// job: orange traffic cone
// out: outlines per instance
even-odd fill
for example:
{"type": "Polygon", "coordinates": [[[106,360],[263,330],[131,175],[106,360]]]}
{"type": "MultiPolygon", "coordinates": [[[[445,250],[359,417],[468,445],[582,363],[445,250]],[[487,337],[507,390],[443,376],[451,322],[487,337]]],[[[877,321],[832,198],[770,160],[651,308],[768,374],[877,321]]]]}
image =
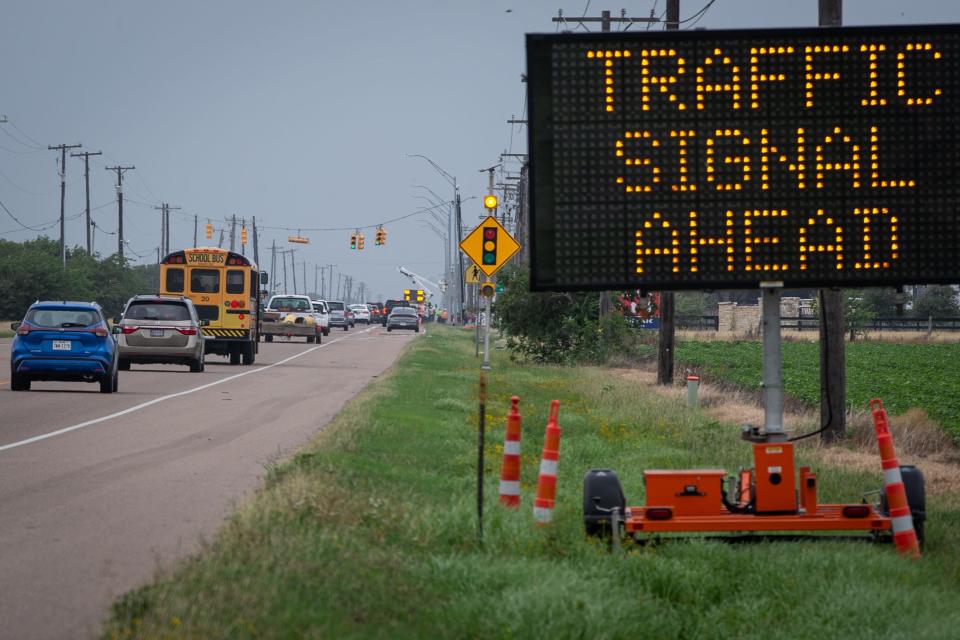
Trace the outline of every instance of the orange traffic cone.
{"type": "Polygon", "coordinates": [[[884,475],[884,483],[890,517],[892,521],[894,542],[899,553],[906,554],[916,558],[920,557],[920,550],[910,507],[908,503],[899,464],[895,454],[886,413],[880,399],[874,399],[869,402],[874,422],[884,475]]]}
{"type": "Polygon", "coordinates": [[[558,424],[559,400],[552,400],[545,436],[533,514],[538,524],[547,524],[551,522],[555,503],[558,461],[561,430],[558,424]]]}
{"type": "Polygon", "coordinates": [[[503,454],[502,468],[500,484],[500,503],[508,507],[519,508],[520,502],[521,439],[521,417],[518,410],[519,397],[513,396],[511,400],[511,406],[507,418],[503,454]]]}

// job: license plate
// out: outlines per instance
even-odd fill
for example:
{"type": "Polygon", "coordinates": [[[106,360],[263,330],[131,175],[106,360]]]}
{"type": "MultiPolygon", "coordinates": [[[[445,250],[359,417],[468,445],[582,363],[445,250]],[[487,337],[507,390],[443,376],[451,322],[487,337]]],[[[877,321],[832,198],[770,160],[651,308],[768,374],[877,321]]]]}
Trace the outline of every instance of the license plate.
{"type": "Polygon", "coordinates": [[[151,329],[150,332],[150,336],[153,337],[164,337],[165,333],[163,329],[151,329]]]}
{"type": "Polygon", "coordinates": [[[71,341],[61,340],[54,340],[52,343],[53,350],[64,350],[69,351],[72,347],[71,341]]]}

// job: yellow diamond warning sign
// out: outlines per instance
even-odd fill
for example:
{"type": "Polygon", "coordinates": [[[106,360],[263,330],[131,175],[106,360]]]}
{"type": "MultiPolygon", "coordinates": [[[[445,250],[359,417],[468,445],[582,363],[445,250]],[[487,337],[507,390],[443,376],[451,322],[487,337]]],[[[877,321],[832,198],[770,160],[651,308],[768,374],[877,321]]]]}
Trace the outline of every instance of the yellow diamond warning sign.
{"type": "Polygon", "coordinates": [[[485,275],[490,276],[503,266],[521,247],[494,216],[488,216],[460,243],[460,247],[473,261],[485,275]]]}

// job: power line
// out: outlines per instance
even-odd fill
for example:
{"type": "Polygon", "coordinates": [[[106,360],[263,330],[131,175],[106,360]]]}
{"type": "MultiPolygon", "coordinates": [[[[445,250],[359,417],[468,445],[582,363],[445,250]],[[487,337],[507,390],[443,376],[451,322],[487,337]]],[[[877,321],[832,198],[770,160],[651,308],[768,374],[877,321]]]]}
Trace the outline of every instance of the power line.
{"type": "Polygon", "coordinates": [[[2,177],[8,182],[15,188],[20,191],[26,194],[36,196],[47,196],[55,193],[56,189],[44,192],[38,192],[32,191],[22,187],[10,178],[7,174],[0,170],[0,177],[2,177]]]}

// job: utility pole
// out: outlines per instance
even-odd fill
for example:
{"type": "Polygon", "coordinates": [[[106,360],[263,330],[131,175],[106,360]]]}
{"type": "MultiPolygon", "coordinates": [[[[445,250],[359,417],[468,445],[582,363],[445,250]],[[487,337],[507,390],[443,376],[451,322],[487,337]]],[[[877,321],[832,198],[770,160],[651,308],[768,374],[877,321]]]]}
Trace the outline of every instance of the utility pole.
{"type": "Polygon", "coordinates": [[[224,229],[220,229],[219,237],[218,242],[218,248],[222,248],[223,243],[224,239],[224,229]]]}
{"type": "Polygon", "coordinates": [[[256,219],[253,215],[252,221],[253,243],[254,258],[254,262],[259,266],[258,237],[258,232],[256,224],[256,219]]]}
{"type": "Polygon", "coordinates": [[[338,300],[342,298],[341,291],[341,283],[343,274],[339,272],[337,282],[337,298],[338,300]]]}
{"type": "Polygon", "coordinates": [[[307,274],[306,276],[307,271],[306,266],[307,268],[306,260],[304,260],[302,264],[303,272],[303,276],[304,294],[308,296],[307,285],[307,274]]]}
{"type": "Polygon", "coordinates": [[[287,272],[286,261],[286,251],[280,251],[283,265],[284,281],[284,289],[283,293],[286,293],[288,288],[287,272]]]}
{"type": "Polygon", "coordinates": [[[235,249],[235,239],[236,217],[234,213],[230,221],[230,245],[229,249],[232,253],[235,249]]]}
{"type": "Polygon", "coordinates": [[[160,207],[154,205],[152,208],[161,212],[161,219],[160,240],[159,249],[162,254],[166,255],[165,241],[166,237],[166,224],[167,220],[166,215],[166,203],[161,203],[160,207]]]}
{"type": "MultiPolygon", "coordinates": [[[[611,23],[627,24],[634,23],[654,23],[659,22],[659,19],[654,17],[626,17],[625,10],[621,10],[621,16],[617,18],[611,16],[610,10],[603,10],[600,17],[569,17],[563,16],[562,11],[552,21],[556,23],[568,23],[584,25],[588,23],[600,23],[602,32],[607,32],[611,31],[611,23]]],[[[669,22],[669,0],[668,0],[667,19],[669,22]]]]}
{"type": "Polygon", "coordinates": [[[134,166],[125,167],[120,165],[112,167],[106,167],[106,170],[115,171],[117,176],[117,183],[116,187],[118,206],[118,250],[121,260],[123,259],[124,250],[123,247],[123,200],[122,179],[125,172],[129,170],[135,170],[134,166]]]}
{"type": "MultiPolygon", "coordinates": [[[[820,330],[820,417],[823,430],[821,437],[822,443],[830,443],[843,438],[845,434],[845,358],[844,329],[844,300],[843,291],[839,288],[819,290],[821,307],[820,330]]],[[[842,0],[818,0],[819,27],[838,27],[842,25],[842,0]]]]}
{"type": "MultiPolygon", "coordinates": [[[[327,266],[329,270],[329,287],[326,291],[328,296],[332,298],[333,294],[333,269],[334,265],[328,264],[327,266]]],[[[329,297],[324,299],[330,299],[329,297]]]]}
{"type": "Polygon", "coordinates": [[[293,283],[293,293],[296,294],[298,293],[296,278],[295,259],[295,249],[290,249],[289,252],[291,256],[291,271],[293,283]]]}
{"type": "Polygon", "coordinates": [[[89,156],[102,155],[101,151],[97,152],[85,152],[71,153],[71,157],[84,157],[84,163],[85,169],[84,173],[85,179],[85,187],[86,201],[85,205],[86,219],[86,247],[88,255],[92,255],[91,226],[90,203],[89,165],[89,156]]]}
{"type": "Polygon", "coordinates": [[[314,293],[314,297],[320,297],[319,294],[318,282],[319,280],[319,273],[321,268],[319,265],[315,265],[314,293]]]}
{"type": "MultiPolygon", "coordinates": [[[[661,324],[659,332],[658,353],[657,383],[661,385],[672,385],[674,378],[675,332],[675,293],[671,291],[660,291],[660,316],[661,324]]],[[[666,30],[679,30],[680,13],[679,0],[667,0],[666,7],[666,30]]]]}
{"type": "Polygon", "coordinates": [[[271,246],[271,253],[270,282],[270,292],[273,293],[276,291],[275,284],[276,286],[276,256],[277,252],[276,245],[276,240],[274,239],[271,246]]]}
{"type": "Polygon", "coordinates": [[[62,267],[64,270],[66,266],[65,229],[65,176],[66,168],[65,164],[66,150],[81,147],[81,144],[72,145],[60,144],[61,145],[48,146],[48,150],[57,150],[61,152],[60,169],[61,198],[60,201],[60,251],[62,267]]]}
{"type": "Polygon", "coordinates": [[[195,213],[194,218],[194,226],[193,243],[193,247],[198,247],[198,217],[195,213]]]}

